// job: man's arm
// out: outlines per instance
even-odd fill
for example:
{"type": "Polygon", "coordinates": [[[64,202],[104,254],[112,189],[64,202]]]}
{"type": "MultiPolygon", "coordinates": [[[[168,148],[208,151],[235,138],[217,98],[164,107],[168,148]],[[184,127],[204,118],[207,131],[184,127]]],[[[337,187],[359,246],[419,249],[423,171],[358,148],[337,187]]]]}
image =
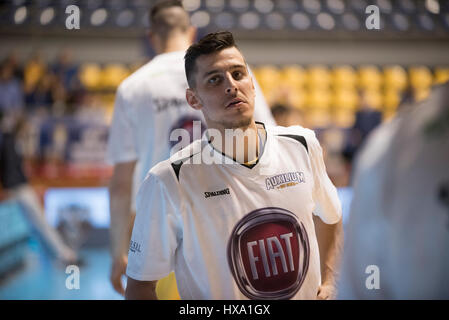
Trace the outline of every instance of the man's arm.
{"type": "Polygon", "coordinates": [[[123,296],[125,292],[121,280],[122,275],[126,272],[129,245],[134,221],[135,214],[131,212],[131,200],[133,177],[136,160],[129,162],[115,164],[113,175],[109,185],[110,199],[110,231],[111,245],[112,263],[110,280],[115,290],[123,296]]]}
{"type": "Polygon", "coordinates": [[[336,284],[337,282],[343,248],[343,233],[342,218],[336,224],[326,224],[318,217],[314,216],[314,221],[320,254],[321,274],[322,282],[317,295],[317,299],[334,299],[336,296],[336,284]]]}
{"type": "Polygon", "coordinates": [[[128,277],[125,296],[125,300],[157,300],[156,287],[157,281],[141,281],[135,280],[129,277],[128,277]]]}

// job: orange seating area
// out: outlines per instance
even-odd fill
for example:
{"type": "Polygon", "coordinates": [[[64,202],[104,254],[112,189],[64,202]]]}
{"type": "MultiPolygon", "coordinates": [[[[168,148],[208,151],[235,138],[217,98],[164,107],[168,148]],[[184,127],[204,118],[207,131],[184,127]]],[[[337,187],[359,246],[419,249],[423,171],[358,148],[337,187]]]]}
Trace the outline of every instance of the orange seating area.
{"type": "Polygon", "coordinates": [[[82,84],[89,91],[97,94],[101,101],[106,107],[109,118],[112,114],[115,96],[115,92],[120,83],[133,72],[139,68],[142,64],[137,64],[127,65],[116,63],[101,65],[94,63],[84,63],[79,70],[79,77],[82,84]]]}
{"type": "Polygon", "coordinates": [[[391,118],[396,112],[404,93],[408,90],[412,90],[414,99],[418,101],[425,99],[430,93],[431,86],[449,81],[449,68],[438,67],[433,70],[425,66],[411,66],[407,68],[397,65],[389,65],[381,67],[369,65],[355,67],[347,65],[334,66],[316,65],[308,66],[292,65],[280,67],[265,65],[253,69],[255,75],[269,104],[273,105],[279,103],[291,106],[302,110],[308,126],[315,127],[323,127],[334,126],[345,128],[352,126],[355,118],[355,112],[363,107],[368,107],[381,111],[385,120],[391,118]]]}
{"type": "MultiPolygon", "coordinates": [[[[252,69],[269,104],[285,104],[302,110],[308,126],[313,127],[325,127],[334,126],[345,128],[352,126],[355,118],[355,112],[366,105],[382,112],[384,119],[390,119],[396,112],[399,104],[406,90],[412,90],[414,98],[418,101],[424,99],[429,95],[431,86],[449,81],[449,67],[437,67],[432,70],[425,66],[411,66],[407,68],[397,65],[389,65],[381,67],[373,65],[354,66],[344,65],[333,66],[319,65],[304,66],[296,65],[287,65],[279,67],[272,65],[263,65],[252,69]]],[[[82,83],[89,91],[98,92],[108,112],[112,112],[114,101],[114,93],[121,82],[141,65],[108,64],[103,66],[93,63],[87,63],[81,66],[79,75],[82,83]]]]}

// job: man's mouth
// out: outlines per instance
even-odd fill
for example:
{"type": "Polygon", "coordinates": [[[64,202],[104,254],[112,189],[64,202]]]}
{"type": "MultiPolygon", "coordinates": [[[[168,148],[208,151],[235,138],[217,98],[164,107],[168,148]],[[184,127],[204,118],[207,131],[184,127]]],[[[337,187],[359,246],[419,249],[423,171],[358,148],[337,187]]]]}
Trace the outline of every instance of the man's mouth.
{"type": "Polygon", "coordinates": [[[226,105],[226,108],[231,108],[240,106],[245,102],[242,100],[237,98],[232,100],[226,105]]]}

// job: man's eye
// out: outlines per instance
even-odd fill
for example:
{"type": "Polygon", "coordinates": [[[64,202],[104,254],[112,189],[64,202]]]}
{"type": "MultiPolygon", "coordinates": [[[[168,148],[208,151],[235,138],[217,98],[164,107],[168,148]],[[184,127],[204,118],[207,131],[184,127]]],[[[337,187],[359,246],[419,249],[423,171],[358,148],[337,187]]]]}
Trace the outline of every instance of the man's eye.
{"type": "Polygon", "coordinates": [[[216,77],[213,77],[209,79],[208,78],[208,83],[213,84],[215,84],[219,82],[219,77],[215,76],[216,77]]]}
{"type": "Polygon", "coordinates": [[[241,79],[243,77],[243,73],[239,71],[235,71],[233,74],[234,79],[241,79]]]}

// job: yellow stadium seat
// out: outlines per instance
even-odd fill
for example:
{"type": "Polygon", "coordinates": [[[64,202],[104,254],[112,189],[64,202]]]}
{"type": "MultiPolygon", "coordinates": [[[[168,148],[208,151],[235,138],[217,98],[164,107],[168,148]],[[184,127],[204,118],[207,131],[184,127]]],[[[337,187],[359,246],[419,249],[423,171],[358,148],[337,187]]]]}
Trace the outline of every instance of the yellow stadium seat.
{"type": "Polygon", "coordinates": [[[366,90],[362,92],[362,94],[360,102],[362,104],[366,104],[373,108],[377,110],[379,110],[382,108],[383,102],[382,96],[379,90],[366,90]]]}
{"type": "Polygon", "coordinates": [[[40,58],[38,59],[34,59],[27,63],[24,69],[24,83],[25,87],[33,87],[37,85],[47,71],[47,66],[43,63],[41,59],[40,58]]]}
{"type": "Polygon", "coordinates": [[[388,121],[392,119],[396,114],[396,110],[394,109],[385,109],[382,114],[382,120],[384,121],[388,121]]]}
{"type": "Polygon", "coordinates": [[[332,74],[332,81],[334,88],[347,88],[351,89],[356,87],[355,86],[357,82],[357,78],[356,74],[354,70],[351,66],[338,66],[333,69],[332,74]]]}
{"type": "Polygon", "coordinates": [[[443,68],[439,67],[435,69],[435,75],[434,82],[437,84],[441,84],[446,82],[449,81],[449,68],[443,68]]]}
{"type": "Polygon", "coordinates": [[[320,109],[311,109],[306,112],[306,116],[305,116],[307,124],[312,128],[323,128],[328,127],[331,123],[331,115],[328,111],[320,109]]]}
{"type": "Polygon", "coordinates": [[[304,69],[302,67],[294,65],[290,65],[292,66],[286,66],[280,70],[280,79],[283,85],[287,87],[294,89],[292,90],[300,89],[304,88],[304,86],[306,82],[306,73],[304,69]]]}
{"type": "Polygon", "coordinates": [[[99,88],[101,84],[102,76],[102,72],[100,67],[98,64],[90,63],[86,63],[81,66],[79,73],[79,77],[81,82],[84,87],[90,90],[95,90],[99,88]]]}
{"type": "Polygon", "coordinates": [[[385,108],[395,110],[398,106],[401,100],[401,95],[399,91],[394,89],[387,88],[384,93],[383,101],[385,108]]]}
{"type": "Polygon", "coordinates": [[[357,109],[357,108],[359,104],[359,97],[357,93],[354,89],[342,88],[337,88],[339,89],[335,89],[332,99],[332,105],[337,109],[342,109],[353,110],[357,109]]]}
{"type": "Polygon", "coordinates": [[[355,121],[355,112],[354,112],[350,110],[346,110],[342,109],[343,110],[337,110],[334,112],[333,121],[336,126],[342,128],[348,128],[352,127],[355,121]]]}
{"type": "Polygon", "coordinates": [[[289,93],[289,98],[287,102],[288,104],[295,108],[302,109],[305,107],[306,101],[306,96],[307,98],[305,91],[301,90],[294,90],[289,93]]]}
{"type": "Polygon", "coordinates": [[[268,90],[272,90],[274,86],[278,86],[280,79],[280,74],[278,69],[274,66],[268,65],[264,65],[266,66],[263,66],[253,70],[253,72],[255,75],[259,84],[264,92],[268,90]]]}
{"type": "Polygon", "coordinates": [[[414,67],[409,68],[410,83],[413,88],[417,89],[424,89],[429,88],[432,84],[433,80],[431,71],[426,67],[424,66],[418,66],[414,67]]]}
{"type": "Polygon", "coordinates": [[[308,91],[306,103],[309,108],[318,109],[328,109],[330,105],[331,100],[331,96],[329,91],[328,90],[320,89],[313,89],[315,90],[310,90],[308,91]]]}
{"type": "Polygon", "coordinates": [[[384,68],[383,77],[384,75],[384,88],[387,90],[391,89],[400,90],[404,90],[407,86],[407,75],[406,71],[400,66],[397,65],[393,66],[389,66],[384,68]]]}
{"type": "Polygon", "coordinates": [[[414,97],[417,102],[423,101],[424,100],[428,98],[430,94],[430,87],[426,87],[428,88],[417,88],[414,92],[414,97]]]}
{"type": "Polygon", "coordinates": [[[330,86],[331,80],[331,76],[329,71],[326,66],[317,65],[313,66],[312,66],[307,69],[307,84],[310,89],[326,89],[330,86]]]}
{"type": "Polygon", "coordinates": [[[358,70],[357,74],[358,78],[358,83],[359,87],[363,89],[374,90],[379,90],[382,84],[382,78],[381,74],[379,70],[376,66],[372,66],[368,65],[369,66],[361,66],[358,70]]]}
{"type": "Polygon", "coordinates": [[[304,90],[292,90],[283,86],[279,86],[274,90],[271,91],[270,95],[266,99],[269,105],[281,104],[293,107],[299,109],[303,109],[307,102],[307,95],[304,90]]]}
{"type": "Polygon", "coordinates": [[[128,68],[123,65],[119,64],[109,64],[104,67],[104,68],[102,72],[102,78],[101,83],[103,88],[108,89],[113,89],[117,88],[122,81],[129,75],[129,71],[128,68]]]}

